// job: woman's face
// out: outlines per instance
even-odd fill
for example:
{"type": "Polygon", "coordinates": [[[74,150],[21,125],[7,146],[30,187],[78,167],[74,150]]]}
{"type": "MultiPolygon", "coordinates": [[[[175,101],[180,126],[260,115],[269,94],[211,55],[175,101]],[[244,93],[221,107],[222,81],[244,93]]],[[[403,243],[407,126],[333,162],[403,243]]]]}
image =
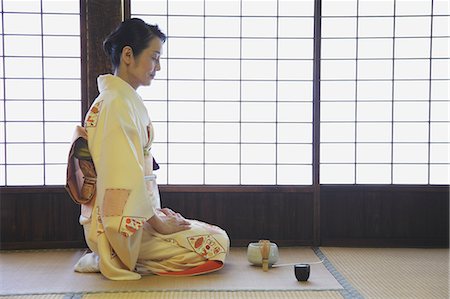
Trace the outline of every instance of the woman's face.
{"type": "Polygon", "coordinates": [[[140,86],[146,86],[150,85],[155,76],[157,71],[161,70],[160,63],[160,58],[162,46],[162,41],[158,38],[153,38],[150,42],[148,47],[141,52],[138,56],[133,58],[129,66],[128,71],[128,77],[131,85],[136,89],[140,86]]]}

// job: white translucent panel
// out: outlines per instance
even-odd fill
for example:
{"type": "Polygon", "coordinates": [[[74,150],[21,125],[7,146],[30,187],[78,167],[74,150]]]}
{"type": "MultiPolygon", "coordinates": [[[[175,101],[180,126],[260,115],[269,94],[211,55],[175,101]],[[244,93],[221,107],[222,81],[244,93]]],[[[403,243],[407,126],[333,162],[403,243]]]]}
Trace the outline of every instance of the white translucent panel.
{"type": "MultiPolygon", "coordinates": [[[[169,69],[170,79],[203,79],[204,74],[203,73],[204,62],[200,59],[178,59],[176,60],[170,60],[169,69]]],[[[208,68],[205,73],[208,74],[208,68]]]]}
{"type": "Polygon", "coordinates": [[[391,142],[391,137],[392,127],[391,123],[357,123],[357,128],[356,137],[358,142],[391,142]]]}
{"type": "Polygon", "coordinates": [[[16,122],[10,123],[6,122],[6,142],[43,142],[43,122],[28,122],[24,123],[16,122]]]}
{"type": "Polygon", "coordinates": [[[278,39],[278,58],[285,59],[313,59],[313,39],[278,39]]]}
{"type": "Polygon", "coordinates": [[[320,163],[355,163],[355,144],[351,143],[350,144],[336,143],[324,143],[326,144],[321,144],[320,149],[320,163]]]}
{"type": "Polygon", "coordinates": [[[450,142],[450,122],[442,123],[435,123],[431,122],[431,126],[430,139],[431,142],[450,142]]]}
{"type": "Polygon", "coordinates": [[[425,165],[397,165],[393,164],[393,184],[428,184],[428,165],[424,164],[425,165]]]}
{"type": "Polygon", "coordinates": [[[313,80],[313,64],[312,60],[310,61],[290,60],[282,60],[278,62],[278,80],[313,80]]]}
{"type": "Polygon", "coordinates": [[[42,58],[4,58],[5,62],[5,77],[16,78],[42,78],[42,58]]]}
{"type": "Polygon", "coordinates": [[[358,69],[358,79],[366,79],[370,80],[375,79],[392,79],[392,69],[393,65],[391,60],[359,60],[357,65],[358,69]]]}
{"type": "Polygon", "coordinates": [[[392,120],[392,104],[388,102],[361,102],[357,104],[357,121],[388,121],[392,120]]]}
{"type": "Polygon", "coordinates": [[[428,58],[430,55],[430,38],[399,38],[395,40],[395,58],[428,58]]]}
{"type": "Polygon", "coordinates": [[[166,122],[152,122],[152,124],[154,128],[154,142],[167,142],[167,129],[168,123],[166,122]]]}
{"type": "Polygon", "coordinates": [[[355,142],[355,123],[320,123],[320,142],[355,142]]]}
{"type": "Polygon", "coordinates": [[[427,17],[404,17],[396,18],[395,23],[396,21],[395,28],[395,37],[427,37],[431,35],[431,17],[429,16],[427,17]]]}
{"type": "Polygon", "coordinates": [[[382,101],[387,100],[392,100],[392,81],[357,81],[357,89],[358,87],[357,93],[358,101],[364,101],[366,100],[371,101],[378,100],[382,101]]]}
{"type": "Polygon", "coordinates": [[[205,104],[205,121],[239,121],[239,113],[240,107],[238,102],[233,102],[229,103],[223,102],[210,102],[205,104]]]}
{"type": "Polygon", "coordinates": [[[288,164],[312,164],[312,145],[310,144],[292,145],[294,144],[277,144],[277,163],[288,164]]]}
{"type": "Polygon", "coordinates": [[[356,18],[330,18],[322,17],[322,38],[339,37],[356,37],[356,18]]]}
{"type": "Polygon", "coordinates": [[[169,130],[168,134],[169,138],[169,142],[203,142],[203,124],[199,123],[168,123],[169,130]]]}
{"type": "Polygon", "coordinates": [[[321,63],[321,80],[329,80],[350,79],[355,79],[356,73],[355,61],[353,60],[332,61],[322,60],[321,63]]]}
{"type": "Polygon", "coordinates": [[[322,16],[356,16],[357,14],[357,1],[345,1],[327,0],[323,0],[322,3],[322,16]]]}
{"type": "Polygon", "coordinates": [[[210,15],[223,15],[227,16],[234,15],[240,15],[240,1],[236,0],[206,0],[205,3],[205,14],[210,15]]]}
{"type": "Polygon", "coordinates": [[[79,122],[56,122],[54,123],[45,123],[45,141],[48,142],[71,142],[74,131],[76,126],[79,125],[79,122]]]}
{"type": "MultiPolygon", "coordinates": [[[[321,39],[321,58],[324,59],[347,58],[351,59],[356,57],[356,39],[321,39]]],[[[359,42],[364,41],[360,40],[359,42]]]]}
{"type": "Polygon", "coordinates": [[[241,57],[244,59],[255,59],[259,58],[266,59],[264,58],[273,59],[277,58],[277,39],[242,39],[241,43],[242,47],[241,46],[242,51],[241,57]]]}
{"type": "Polygon", "coordinates": [[[278,100],[283,101],[313,101],[313,94],[312,82],[306,82],[284,81],[278,81],[278,100]]]}
{"type": "Polygon", "coordinates": [[[69,36],[71,37],[51,36],[43,36],[44,42],[44,56],[57,56],[76,57],[80,57],[81,46],[80,43],[80,37],[75,37],[69,36]]]}
{"type": "Polygon", "coordinates": [[[367,143],[362,144],[356,144],[356,163],[391,163],[391,144],[367,143]]]}
{"type": "Polygon", "coordinates": [[[45,159],[46,163],[67,163],[67,158],[70,148],[71,144],[69,143],[63,143],[61,144],[45,144],[45,159]]]}
{"type": "Polygon", "coordinates": [[[278,6],[278,11],[280,16],[313,16],[314,12],[314,1],[310,0],[300,1],[284,0],[280,0],[278,6]]]}
{"type": "Polygon", "coordinates": [[[278,37],[283,38],[313,38],[314,32],[314,25],[313,18],[278,18],[278,37]]]}
{"type": "Polygon", "coordinates": [[[14,14],[4,13],[3,16],[4,21],[3,22],[3,33],[8,34],[41,34],[41,14],[14,14]],[[23,25],[26,24],[26,26],[23,25]]]}
{"type": "Polygon", "coordinates": [[[432,70],[431,79],[446,79],[446,80],[450,79],[450,61],[447,57],[447,59],[432,59],[432,67],[431,65],[432,70]]]}
{"type": "Polygon", "coordinates": [[[312,107],[312,103],[279,103],[277,111],[278,113],[278,122],[312,122],[312,118],[313,112],[312,107]]]}
{"type": "MultiPolygon", "coordinates": [[[[276,60],[242,60],[241,65],[242,79],[261,80],[276,80],[276,60]]],[[[279,76],[280,79],[280,73],[279,76]]]]}
{"type": "MultiPolygon", "coordinates": [[[[51,0],[43,0],[42,3],[43,12],[46,13],[79,13],[80,11],[80,2],[76,0],[57,0],[59,1],[51,0]]],[[[152,1],[152,7],[153,5],[153,1],[152,1]]]]}
{"type": "Polygon", "coordinates": [[[205,39],[205,58],[231,58],[240,59],[240,45],[241,41],[239,39],[233,38],[222,39],[218,38],[212,39],[205,39]]]}
{"type": "Polygon", "coordinates": [[[42,100],[42,81],[39,79],[25,80],[27,79],[20,79],[16,80],[12,79],[5,79],[5,86],[6,98],[12,100],[16,99],[23,100],[23,99],[30,100],[42,100]]]}
{"type": "Polygon", "coordinates": [[[132,1],[131,2],[131,14],[167,14],[167,8],[168,4],[167,0],[152,0],[151,5],[150,4],[147,0],[134,0],[132,1]]]}
{"type": "Polygon", "coordinates": [[[240,170],[238,165],[205,165],[205,184],[218,184],[235,185],[239,185],[239,172],[240,170]]]}
{"type": "Polygon", "coordinates": [[[246,185],[273,185],[276,183],[275,170],[276,165],[241,165],[241,184],[246,185]]]}
{"type": "Polygon", "coordinates": [[[5,165],[4,167],[4,165],[0,165],[0,186],[5,186],[6,184],[5,165]]]}
{"type": "Polygon", "coordinates": [[[43,163],[43,156],[44,158],[43,149],[43,144],[6,144],[6,159],[7,157],[6,163],[11,164],[39,164],[43,163]]]}
{"type": "Polygon", "coordinates": [[[450,38],[433,38],[432,41],[432,58],[448,58],[448,54],[450,50],[450,38]]]}
{"type": "Polygon", "coordinates": [[[241,121],[250,121],[275,122],[276,118],[276,103],[261,103],[243,102],[241,105],[241,121]]]}
{"type": "Polygon", "coordinates": [[[306,165],[277,165],[277,185],[312,185],[312,166],[306,165]]]}
{"type": "Polygon", "coordinates": [[[395,79],[428,79],[430,75],[429,70],[430,65],[429,60],[424,59],[422,60],[395,60],[394,63],[395,64],[394,69],[394,73],[395,79]]]}
{"type": "Polygon", "coordinates": [[[174,143],[168,145],[168,159],[169,163],[203,163],[203,144],[172,144],[174,143]]]}
{"type": "MultiPolygon", "coordinates": [[[[0,143],[4,143],[5,141],[5,124],[2,120],[0,123],[0,143]]],[[[3,154],[0,154],[0,161],[2,158],[3,154]]],[[[0,146],[0,149],[2,149],[2,146],[0,146]]],[[[3,121],[3,117],[2,115],[2,119],[3,121]]]]}
{"type": "Polygon", "coordinates": [[[204,81],[205,87],[205,101],[212,100],[232,100],[239,99],[240,95],[240,81],[204,81]]]}
{"type": "Polygon", "coordinates": [[[4,36],[4,55],[9,56],[41,56],[41,36],[4,36]]]}
{"type": "Polygon", "coordinates": [[[429,121],[429,104],[425,102],[394,102],[394,121],[429,121]]]}
{"type": "Polygon", "coordinates": [[[168,116],[170,121],[203,121],[203,103],[188,102],[182,103],[184,102],[174,102],[169,104],[169,114],[168,116]]]}
{"type": "Polygon", "coordinates": [[[240,127],[238,123],[205,123],[205,142],[239,142],[240,134],[240,127]]]}
{"type": "Polygon", "coordinates": [[[450,16],[446,15],[448,16],[433,16],[433,36],[448,36],[450,31],[449,29],[450,23],[450,16]]]}
{"type": "MultiPolygon", "coordinates": [[[[240,37],[240,17],[205,17],[205,37],[240,37]]],[[[203,36],[203,32],[199,35],[203,36]]]]}
{"type": "Polygon", "coordinates": [[[168,53],[170,54],[170,58],[203,58],[204,54],[204,39],[200,38],[181,38],[173,37],[168,44],[168,53]]]}
{"type": "Polygon", "coordinates": [[[81,80],[44,80],[44,95],[46,100],[59,100],[63,99],[72,100],[81,100],[81,80]]]}
{"type": "Polygon", "coordinates": [[[277,37],[277,17],[243,17],[241,22],[242,38],[251,37],[277,37]]]}
{"type": "Polygon", "coordinates": [[[245,16],[277,16],[277,0],[266,0],[262,1],[248,0],[242,0],[241,3],[242,15],[245,16]]]}
{"type": "MultiPolygon", "coordinates": [[[[192,100],[203,101],[203,88],[204,82],[198,81],[169,81],[169,95],[168,99],[172,101],[173,100],[181,100],[183,101],[192,100]]],[[[158,89],[153,91],[154,85],[151,91],[149,89],[149,94],[154,92],[158,95],[154,97],[164,101],[167,90],[158,89]]]]}
{"type": "MultiPolygon", "coordinates": [[[[160,63],[160,70],[156,72],[156,79],[168,79],[167,76],[168,64],[168,60],[164,58],[161,58],[160,63]]],[[[171,64],[173,61],[172,59],[171,64]]],[[[154,79],[153,81],[155,81],[154,79]]]]}
{"type": "Polygon", "coordinates": [[[359,15],[362,16],[373,16],[394,15],[394,0],[385,0],[381,1],[377,0],[365,0],[363,1],[359,1],[358,3],[359,15]]]}
{"type": "Polygon", "coordinates": [[[391,178],[391,165],[375,164],[365,164],[361,165],[356,165],[356,184],[390,184],[391,178]]]}
{"type": "Polygon", "coordinates": [[[446,184],[446,185],[450,184],[450,166],[448,165],[430,165],[430,184],[446,184]]]}
{"type": "Polygon", "coordinates": [[[429,15],[432,13],[431,9],[432,1],[430,0],[404,0],[400,1],[396,1],[395,10],[395,14],[398,15],[429,15]]]}
{"type": "Polygon", "coordinates": [[[260,81],[262,82],[254,81],[245,81],[241,83],[241,97],[243,101],[276,101],[276,82],[268,82],[260,81]]]}
{"type": "Polygon", "coordinates": [[[430,144],[430,163],[450,163],[450,144],[448,143],[446,144],[430,144]]]}
{"type": "Polygon", "coordinates": [[[241,163],[245,164],[247,163],[266,164],[271,163],[275,163],[276,155],[275,157],[276,148],[275,144],[241,144],[241,163]]]}
{"type": "Polygon", "coordinates": [[[43,34],[51,34],[74,35],[80,35],[80,15],[47,15],[43,14],[43,34]]]}
{"type": "Polygon", "coordinates": [[[348,103],[344,102],[338,103],[340,102],[322,102],[320,109],[320,121],[355,121],[355,103],[350,102],[348,103]]]}
{"type": "Polygon", "coordinates": [[[203,165],[168,165],[168,179],[167,184],[203,184],[203,165]]]}
{"type": "MultiPolygon", "coordinates": [[[[167,86],[168,84],[166,80],[153,80],[150,86],[141,86],[138,90],[139,95],[143,98],[144,101],[148,100],[165,101],[167,100],[167,94],[168,90],[167,86]]],[[[188,89],[184,92],[183,90],[180,91],[173,88],[170,90],[171,98],[173,98],[174,94],[178,94],[182,93],[186,95],[186,96],[190,95],[192,91],[199,82],[195,82],[191,81],[190,84],[193,86],[192,89],[188,89]]],[[[180,81],[173,81],[169,83],[171,87],[180,81]]]]}
{"type": "Polygon", "coordinates": [[[148,101],[144,102],[145,107],[146,106],[148,113],[149,116],[152,121],[167,121],[167,103],[158,101],[159,102],[153,102],[148,101]]]}
{"type": "Polygon", "coordinates": [[[81,101],[50,101],[45,103],[45,121],[81,121],[81,101]]]}
{"type": "Polygon", "coordinates": [[[36,0],[3,0],[3,11],[8,12],[31,12],[40,13],[41,9],[40,1],[36,0]]]}
{"type": "Polygon", "coordinates": [[[165,143],[153,143],[152,146],[151,151],[152,155],[157,163],[161,164],[162,163],[167,163],[167,144],[165,143]]]}
{"type": "MultiPolygon", "coordinates": [[[[353,101],[355,97],[356,89],[355,84],[357,83],[354,81],[340,81],[342,82],[337,81],[333,82],[334,81],[322,81],[321,86],[320,93],[322,101],[332,100],[347,101],[353,101]]],[[[360,83],[362,82],[357,82],[360,83]]]]}
{"type": "Polygon", "coordinates": [[[183,15],[203,15],[204,13],[204,5],[203,1],[189,0],[171,0],[173,1],[168,1],[169,3],[167,4],[168,10],[168,14],[183,15]]]}
{"type": "Polygon", "coordinates": [[[393,147],[393,163],[428,163],[428,144],[412,143],[409,144],[405,143],[399,144],[394,142],[393,147]]]}
{"type": "Polygon", "coordinates": [[[204,27],[203,25],[204,21],[203,17],[199,17],[171,16],[168,22],[168,27],[170,30],[168,33],[169,36],[180,36],[199,37],[203,36],[204,27]]]}
{"type": "Polygon", "coordinates": [[[431,105],[431,121],[450,121],[449,115],[450,111],[450,101],[445,101],[447,102],[432,102],[431,105]]]}
{"type": "Polygon", "coordinates": [[[428,132],[429,128],[428,123],[397,123],[393,122],[393,142],[428,142],[428,132]]]}
{"type": "Polygon", "coordinates": [[[379,17],[375,18],[371,17],[358,17],[358,37],[392,37],[394,33],[394,17],[379,17]]]}
{"type": "Polygon", "coordinates": [[[45,168],[45,184],[48,185],[65,185],[66,183],[66,173],[67,169],[66,165],[46,165],[45,168]]]}
{"type": "Polygon", "coordinates": [[[301,124],[281,123],[277,123],[277,143],[312,143],[312,124],[301,124]]]}
{"type": "Polygon", "coordinates": [[[35,185],[44,185],[44,171],[43,166],[28,165],[21,165],[19,166],[7,166],[6,172],[7,172],[6,184],[11,186],[16,185],[14,186],[35,185]]]}
{"type": "Polygon", "coordinates": [[[4,76],[3,67],[4,69],[3,59],[0,59],[0,78],[3,78],[4,76]]]}
{"type": "Polygon", "coordinates": [[[239,163],[239,159],[240,149],[239,144],[205,144],[205,163],[239,163]]]}
{"type": "Polygon", "coordinates": [[[6,101],[6,121],[42,121],[44,116],[43,115],[43,106],[41,102],[33,101],[6,101]]]}
{"type": "Polygon", "coordinates": [[[205,60],[205,79],[240,79],[240,64],[239,60],[205,60]]]}
{"type": "Polygon", "coordinates": [[[393,39],[388,39],[381,38],[379,39],[358,39],[358,58],[362,59],[367,58],[387,58],[391,59],[393,55],[393,39]]]}
{"type": "Polygon", "coordinates": [[[242,123],[241,126],[241,142],[246,143],[246,142],[259,143],[276,143],[276,123],[242,123]]]}
{"type": "MultiPolygon", "coordinates": [[[[400,81],[398,80],[394,82],[394,100],[398,101],[401,100],[427,100],[428,102],[429,96],[429,89],[430,81],[400,81]]],[[[434,85],[434,82],[430,83],[434,85]]]]}
{"type": "Polygon", "coordinates": [[[159,185],[163,184],[167,184],[168,180],[167,176],[168,166],[167,164],[160,163],[160,169],[153,173],[157,176],[157,182],[159,185]]]}
{"type": "Polygon", "coordinates": [[[320,184],[351,184],[355,183],[355,166],[352,164],[320,164],[320,184]]]}
{"type": "Polygon", "coordinates": [[[81,74],[81,59],[77,58],[44,58],[44,76],[50,78],[80,78],[81,74]]]}

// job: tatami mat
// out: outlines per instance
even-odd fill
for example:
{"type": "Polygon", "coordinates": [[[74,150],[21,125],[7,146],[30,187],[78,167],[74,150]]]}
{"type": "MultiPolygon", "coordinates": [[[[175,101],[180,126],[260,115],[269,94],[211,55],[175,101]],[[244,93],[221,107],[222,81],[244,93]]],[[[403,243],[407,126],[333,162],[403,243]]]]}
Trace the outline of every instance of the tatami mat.
{"type": "Polygon", "coordinates": [[[421,249],[399,248],[333,248],[321,247],[320,249],[339,272],[366,298],[418,298],[422,299],[440,298],[445,299],[449,298],[449,249],[421,249]]]}

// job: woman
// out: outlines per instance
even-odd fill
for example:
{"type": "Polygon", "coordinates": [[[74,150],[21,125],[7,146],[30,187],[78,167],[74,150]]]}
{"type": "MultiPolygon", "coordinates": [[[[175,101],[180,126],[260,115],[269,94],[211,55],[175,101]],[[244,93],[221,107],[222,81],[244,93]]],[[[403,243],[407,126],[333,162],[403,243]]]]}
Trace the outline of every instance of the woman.
{"type": "Polygon", "coordinates": [[[188,220],[169,209],[160,209],[160,198],[153,171],[153,160],[150,150],[154,135],[153,128],[144,103],[136,91],[141,86],[149,86],[160,68],[159,61],[163,44],[166,37],[157,26],[150,25],[139,19],[134,18],[125,21],[104,40],[104,49],[113,64],[114,75],[103,75],[98,78],[99,95],[94,102],[86,116],[85,125],[87,131],[89,148],[97,173],[97,191],[95,203],[91,203],[91,208],[82,207],[80,222],[84,227],[87,244],[93,252],[81,258],[74,270],[81,272],[92,272],[100,270],[103,275],[112,280],[130,280],[139,279],[142,273],[154,273],[160,275],[195,275],[214,271],[223,267],[224,260],[229,248],[229,240],[226,232],[215,226],[193,220],[188,220]]]}

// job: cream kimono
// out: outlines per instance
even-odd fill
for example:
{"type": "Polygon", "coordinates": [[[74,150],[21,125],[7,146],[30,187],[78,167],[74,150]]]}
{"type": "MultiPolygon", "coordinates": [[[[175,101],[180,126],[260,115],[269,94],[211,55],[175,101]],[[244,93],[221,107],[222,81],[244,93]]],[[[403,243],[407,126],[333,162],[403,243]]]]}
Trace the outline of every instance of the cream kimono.
{"type": "Polygon", "coordinates": [[[226,232],[218,227],[190,219],[191,226],[189,230],[169,235],[160,235],[147,222],[155,213],[159,213],[160,203],[159,193],[153,172],[153,160],[150,149],[153,138],[153,128],[146,109],[141,98],[131,86],[120,78],[112,75],[104,75],[97,78],[100,94],[91,107],[85,119],[85,125],[88,135],[88,145],[97,173],[97,192],[96,201],[89,210],[83,207],[80,222],[84,227],[87,244],[93,252],[81,258],[75,269],[80,272],[90,272],[100,270],[103,275],[112,280],[130,280],[139,279],[142,273],[153,273],[161,275],[193,275],[210,272],[221,268],[229,248],[229,240],[226,232]]]}

